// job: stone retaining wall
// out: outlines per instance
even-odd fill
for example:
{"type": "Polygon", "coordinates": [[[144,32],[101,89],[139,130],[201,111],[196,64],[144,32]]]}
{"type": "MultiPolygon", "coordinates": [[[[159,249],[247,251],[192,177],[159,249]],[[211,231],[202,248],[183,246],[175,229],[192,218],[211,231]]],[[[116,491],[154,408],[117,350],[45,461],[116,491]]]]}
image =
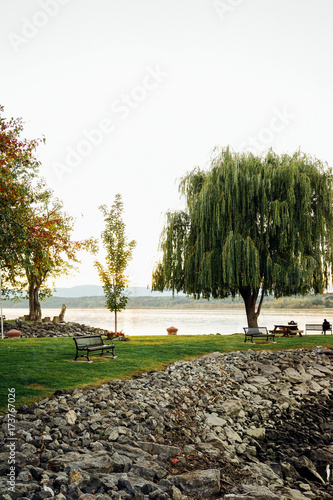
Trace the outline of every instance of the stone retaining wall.
{"type": "Polygon", "coordinates": [[[82,324],[71,322],[56,323],[52,322],[42,322],[31,325],[20,319],[16,320],[14,325],[6,321],[4,323],[4,332],[6,335],[8,331],[14,328],[22,332],[22,338],[37,337],[68,337],[98,334],[104,334],[107,330],[92,327],[82,324]]]}

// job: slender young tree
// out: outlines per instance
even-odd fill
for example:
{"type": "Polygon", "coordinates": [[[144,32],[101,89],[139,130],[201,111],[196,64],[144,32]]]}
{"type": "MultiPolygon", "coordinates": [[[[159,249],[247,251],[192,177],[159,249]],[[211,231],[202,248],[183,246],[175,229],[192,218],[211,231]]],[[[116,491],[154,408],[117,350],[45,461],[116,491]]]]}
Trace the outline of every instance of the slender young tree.
{"type": "Polygon", "coordinates": [[[94,262],[97,269],[103,286],[106,301],[106,305],[109,310],[114,313],[115,323],[115,333],[117,333],[117,313],[126,308],[128,297],[125,290],[128,286],[128,281],[125,272],[129,262],[132,258],[132,254],[137,242],[133,240],[128,242],[125,233],[125,224],[123,221],[123,204],[121,195],[117,194],[114,202],[109,211],[105,205],[99,207],[104,217],[105,225],[105,230],[101,233],[102,241],[107,253],[106,258],[106,265],[104,266],[98,261],[94,262]]]}
{"type": "Polygon", "coordinates": [[[153,272],[153,290],[169,289],[193,294],[195,298],[223,298],[240,294],[244,301],[249,327],[258,326],[258,319],[265,294],[273,294],[277,297],[300,294],[304,295],[310,292],[321,293],[327,286],[331,276],[333,261],[333,220],[332,171],[318,160],[297,152],[292,156],[286,155],[278,156],[271,151],[264,157],[256,157],[251,154],[233,154],[228,148],[221,151],[212,161],[210,169],[206,171],[195,169],[181,180],[180,190],[186,201],[186,211],[168,213],[166,224],[161,236],[160,247],[163,256],[153,272]]]}

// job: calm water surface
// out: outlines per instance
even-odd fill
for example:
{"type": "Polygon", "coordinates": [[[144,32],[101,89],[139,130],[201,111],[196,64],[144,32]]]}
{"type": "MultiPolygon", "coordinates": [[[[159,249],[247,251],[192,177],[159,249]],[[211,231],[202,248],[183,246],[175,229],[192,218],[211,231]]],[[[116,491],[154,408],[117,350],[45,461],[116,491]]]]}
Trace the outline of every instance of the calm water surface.
{"type": "MultiPolygon", "coordinates": [[[[174,326],[178,329],[178,335],[213,334],[219,333],[223,334],[243,333],[243,327],[247,325],[246,316],[244,310],[192,310],[158,309],[127,309],[118,315],[118,330],[122,330],[128,335],[165,335],[167,327],[174,326]]],[[[259,326],[265,326],[269,329],[273,329],[275,324],[285,324],[292,320],[298,323],[299,328],[305,330],[305,323],[322,323],[325,318],[332,323],[333,319],[333,310],[321,309],[292,310],[280,309],[278,310],[262,310],[259,320],[259,326]]],[[[112,330],[114,326],[114,316],[106,309],[66,309],[65,320],[112,330]]],[[[25,309],[4,309],[3,312],[7,319],[14,319],[29,312],[25,309]]],[[[52,317],[59,314],[60,309],[42,309],[43,317],[48,316],[52,317]]]]}

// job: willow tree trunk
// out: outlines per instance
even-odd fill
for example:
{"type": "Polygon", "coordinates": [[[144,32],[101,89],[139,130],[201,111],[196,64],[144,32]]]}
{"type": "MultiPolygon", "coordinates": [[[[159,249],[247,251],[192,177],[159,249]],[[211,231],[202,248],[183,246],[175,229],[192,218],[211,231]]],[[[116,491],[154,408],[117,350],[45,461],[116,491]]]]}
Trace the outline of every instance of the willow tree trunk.
{"type": "Polygon", "coordinates": [[[42,314],[41,313],[41,308],[38,295],[40,287],[35,284],[36,283],[31,283],[29,287],[29,317],[30,321],[35,321],[41,319],[42,314]]]}
{"type": "Polygon", "coordinates": [[[263,301],[264,293],[262,293],[259,304],[257,310],[256,309],[257,300],[259,292],[259,289],[253,289],[250,287],[244,287],[240,289],[240,293],[244,301],[246,312],[247,317],[248,327],[258,327],[258,318],[260,314],[261,306],[263,301]]]}

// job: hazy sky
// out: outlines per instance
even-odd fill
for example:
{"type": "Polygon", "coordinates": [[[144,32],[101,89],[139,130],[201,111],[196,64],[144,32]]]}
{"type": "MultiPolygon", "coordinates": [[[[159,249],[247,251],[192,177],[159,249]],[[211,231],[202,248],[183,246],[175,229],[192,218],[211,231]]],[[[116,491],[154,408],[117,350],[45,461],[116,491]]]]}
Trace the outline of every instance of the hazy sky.
{"type": "MultiPolygon", "coordinates": [[[[0,0],[1,58],[0,102],[5,108],[5,116],[21,117],[26,121],[25,131],[28,138],[46,137],[46,144],[39,147],[38,156],[42,163],[41,174],[58,197],[63,200],[66,211],[77,218],[75,239],[100,236],[105,224],[98,208],[101,204],[111,205],[117,192],[123,196],[128,237],[138,242],[129,271],[131,285],[150,285],[152,268],[157,257],[158,242],[166,210],[183,207],[178,192],[178,179],[196,166],[207,167],[214,148],[229,145],[235,150],[252,150],[259,154],[272,147],[277,153],[292,153],[298,148],[332,165],[333,85],[333,4],[330,0],[0,0]]],[[[74,278],[57,280],[58,287],[100,283],[91,257],[83,255],[80,270],[74,278]]]]}

